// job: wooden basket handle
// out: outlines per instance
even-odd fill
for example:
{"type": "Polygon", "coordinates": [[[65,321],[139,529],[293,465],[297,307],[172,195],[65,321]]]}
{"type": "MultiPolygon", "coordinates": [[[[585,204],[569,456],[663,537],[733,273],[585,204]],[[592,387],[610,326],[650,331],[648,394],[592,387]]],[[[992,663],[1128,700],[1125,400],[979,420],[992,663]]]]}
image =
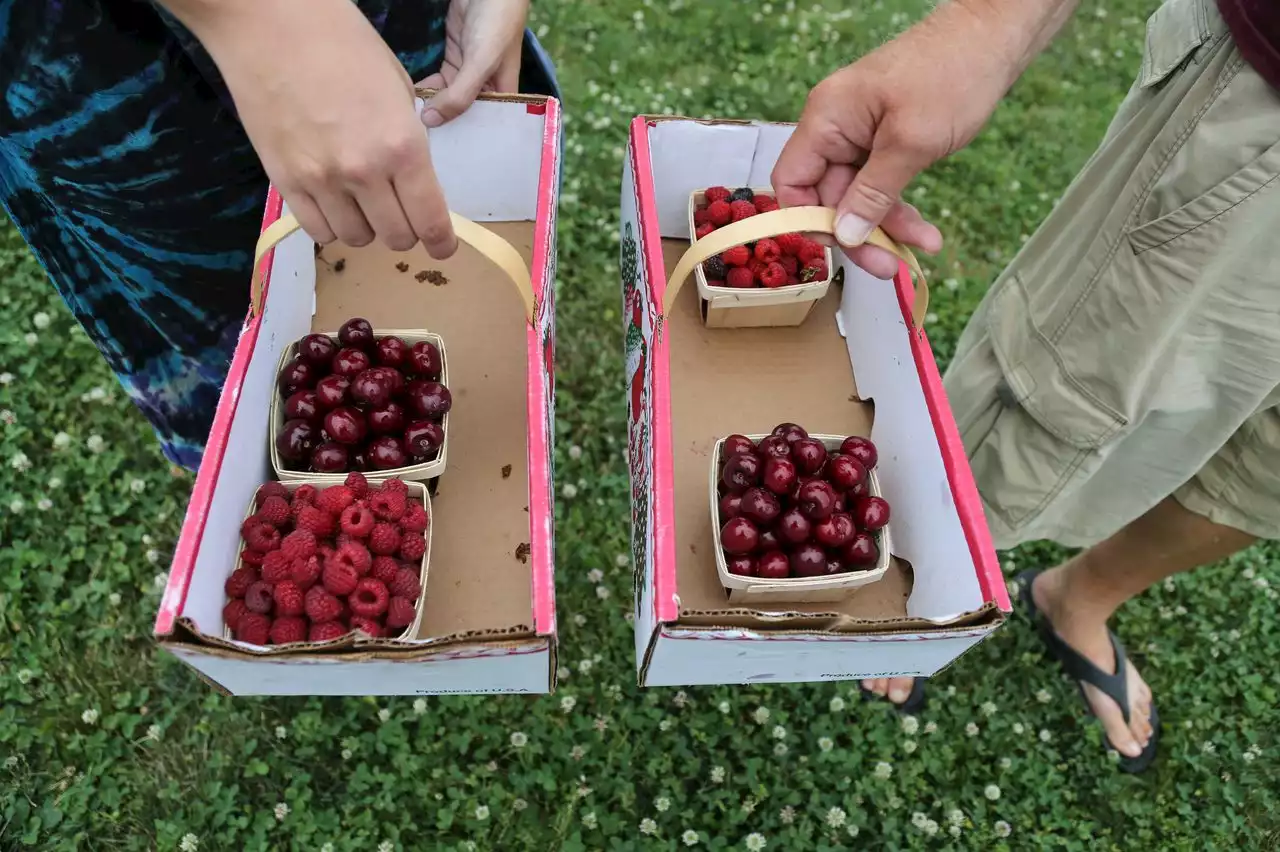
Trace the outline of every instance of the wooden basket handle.
{"type": "MultiPolygon", "coordinates": [[[[519,252],[506,240],[484,227],[451,211],[450,216],[457,237],[499,267],[512,282],[522,296],[527,322],[534,323],[535,300],[529,270],[519,252]]],[[[301,228],[295,217],[290,214],[283,216],[262,231],[255,250],[251,297],[251,310],[255,316],[261,314],[264,289],[264,275],[259,269],[262,258],[281,241],[301,228]]]]}
{"type": "MultiPolygon", "coordinates": [[[[669,315],[678,293],[696,265],[735,246],[789,232],[834,234],[835,214],[834,209],[817,206],[802,206],[775,210],[756,215],[725,226],[692,243],[677,264],[667,283],[663,308],[664,315],[669,315]]],[[[925,275],[910,249],[892,239],[877,227],[865,242],[891,252],[906,263],[914,278],[915,297],[912,309],[912,321],[915,328],[922,328],[928,307],[929,293],[925,275]]]]}

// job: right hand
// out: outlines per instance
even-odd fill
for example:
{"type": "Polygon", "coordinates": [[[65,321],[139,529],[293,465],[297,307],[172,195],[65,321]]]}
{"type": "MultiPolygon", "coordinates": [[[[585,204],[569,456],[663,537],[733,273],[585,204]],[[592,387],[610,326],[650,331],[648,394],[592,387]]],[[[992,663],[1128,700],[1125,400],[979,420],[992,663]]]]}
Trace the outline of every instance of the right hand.
{"type": "Polygon", "coordinates": [[[421,241],[432,256],[443,260],[458,248],[447,205],[433,170],[425,128],[415,111],[413,81],[352,0],[255,0],[245,3],[228,3],[187,23],[218,63],[247,133],[271,179],[306,232],[319,244],[339,240],[351,246],[363,246],[378,238],[393,250],[406,251],[421,241]],[[279,33],[288,33],[289,50],[281,50],[279,33]]]}

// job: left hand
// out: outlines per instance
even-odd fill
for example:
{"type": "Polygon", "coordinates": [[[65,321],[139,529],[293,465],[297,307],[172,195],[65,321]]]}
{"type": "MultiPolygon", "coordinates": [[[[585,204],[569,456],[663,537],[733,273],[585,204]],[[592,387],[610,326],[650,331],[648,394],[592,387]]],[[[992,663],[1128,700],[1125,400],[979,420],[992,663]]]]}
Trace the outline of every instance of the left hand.
{"type": "Polygon", "coordinates": [[[527,17],[529,0],[452,0],[446,18],[446,47],[441,70],[419,82],[419,86],[440,90],[423,107],[422,121],[429,128],[440,126],[463,113],[481,92],[516,92],[518,87],[524,27],[527,17]]]}

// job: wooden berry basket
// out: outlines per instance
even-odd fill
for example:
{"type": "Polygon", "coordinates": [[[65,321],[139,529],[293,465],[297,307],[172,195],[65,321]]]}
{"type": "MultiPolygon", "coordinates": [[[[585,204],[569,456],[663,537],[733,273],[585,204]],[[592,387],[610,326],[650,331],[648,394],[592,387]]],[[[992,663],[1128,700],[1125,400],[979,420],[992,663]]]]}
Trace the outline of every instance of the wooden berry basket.
{"type": "MultiPolygon", "coordinates": [[[[888,571],[892,548],[889,524],[874,533],[879,554],[877,564],[869,569],[813,578],[772,579],[734,575],[730,573],[720,541],[719,486],[724,438],[715,443],[710,470],[710,504],[715,556],[719,577],[731,603],[745,604],[785,602],[798,603],[839,601],[848,597],[857,589],[881,579],[888,571]]],[[[811,438],[821,441],[828,450],[839,448],[845,436],[810,434],[811,438]]],[[[868,472],[868,496],[882,496],[875,470],[868,472]]],[[[757,444],[769,435],[746,435],[757,444]]]]}
{"type": "MultiPolygon", "coordinates": [[[[371,643],[402,642],[412,641],[420,629],[425,607],[434,520],[432,516],[430,496],[425,485],[419,481],[404,480],[410,497],[419,497],[428,517],[428,525],[423,534],[426,548],[419,567],[421,585],[419,597],[415,604],[415,619],[398,637],[374,638],[352,631],[339,638],[326,642],[298,642],[285,645],[249,646],[270,653],[292,652],[335,649],[349,646],[354,636],[355,645],[367,645],[371,643]]],[[[282,481],[282,485],[292,494],[303,485],[310,484],[320,489],[336,483],[314,478],[282,481]]],[[[241,527],[257,510],[255,493],[241,522],[241,527]]],[[[377,487],[387,480],[401,477],[368,477],[369,487],[377,487]]],[[[228,641],[235,641],[230,628],[223,624],[223,638],[228,641]]],[[[238,555],[232,571],[240,569],[245,563],[238,555]]],[[[237,554],[244,550],[242,540],[241,546],[237,547],[237,554]]]]}
{"type": "MultiPolygon", "coordinates": [[[[835,270],[831,248],[825,248],[825,257],[828,273],[822,280],[774,288],[757,288],[745,289],[709,286],[701,262],[693,268],[699,294],[703,302],[703,317],[705,326],[715,328],[779,327],[800,325],[808,316],[812,308],[828,291],[835,270]]],[[[688,215],[691,242],[697,242],[694,212],[705,202],[705,190],[690,192],[688,215]]],[[[775,197],[772,188],[751,188],[755,194],[775,197]]],[[[753,239],[762,239],[775,233],[761,234],[753,239]]]]}
{"type": "MultiPolygon", "coordinates": [[[[314,484],[332,484],[344,482],[348,472],[326,473],[287,469],[278,453],[274,439],[285,422],[284,403],[277,388],[272,397],[269,418],[269,450],[271,463],[277,477],[282,482],[310,482],[314,484]]],[[[442,475],[446,469],[449,438],[449,413],[445,413],[441,425],[445,437],[436,458],[429,461],[383,470],[362,471],[368,476],[402,479],[406,481],[419,482],[434,479],[442,475]]],[[[375,338],[391,335],[399,337],[409,345],[423,341],[431,342],[439,349],[441,357],[441,372],[440,383],[449,389],[448,359],[443,338],[437,334],[423,330],[374,329],[375,338]]],[[[282,352],[276,371],[276,376],[297,353],[298,340],[282,352]]],[[[336,341],[337,331],[324,333],[336,341]]]]}

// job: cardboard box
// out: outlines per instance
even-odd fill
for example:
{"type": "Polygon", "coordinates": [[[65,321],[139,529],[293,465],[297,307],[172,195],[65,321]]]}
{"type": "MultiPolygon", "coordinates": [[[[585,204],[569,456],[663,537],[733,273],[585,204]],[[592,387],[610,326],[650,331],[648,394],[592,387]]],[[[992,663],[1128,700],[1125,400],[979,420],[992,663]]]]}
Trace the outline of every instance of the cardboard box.
{"type": "Polygon", "coordinates": [[[894,283],[876,280],[839,255],[844,286],[832,288],[801,325],[789,328],[714,329],[703,326],[695,287],[684,285],[666,317],[661,315],[668,275],[686,250],[688,193],[711,185],[764,186],[793,125],[643,117],[633,120],[623,178],[621,252],[626,330],[637,668],[642,686],[815,681],[936,673],[1000,627],[1011,607],[976,491],[926,334],[912,320],[913,288],[905,267],[894,283]],[[732,432],[763,433],[782,421],[796,422],[815,432],[869,435],[879,447],[878,481],[893,510],[893,558],[884,577],[841,602],[744,606],[729,603],[717,574],[707,502],[707,470],[716,440],[732,432]]]}
{"type": "MultiPolygon", "coordinates": [[[[458,693],[548,692],[553,686],[556,647],[552,483],[555,229],[561,125],[558,101],[540,97],[484,96],[465,115],[430,134],[433,163],[453,211],[490,228],[518,249],[531,273],[534,300],[531,323],[521,298],[499,270],[466,244],[444,263],[432,260],[421,247],[401,255],[377,245],[358,250],[332,245],[317,256],[314,245],[302,232],[287,237],[264,259],[265,295],[262,313],[250,312],[235,353],[187,513],[154,629],[157,641],[217,687],[232,694],[380,695],[458,693]],[[228,649],[207,641],[222,634],[223,583],[236,562],[242,513],[257,487],[271,476],[267,437],[276,368],[282,350],[311,330],[331,330],[357,314],[378,327],[428,328],[448,339],[452,392],[449,470],[432,502],[432,550],[428,593],[420,627],[409,649],[264,657],[249,646],[228,649]]],[[[264,230],[282,216],[283,201],[273,189],[268,198],[264,230]]]]}

